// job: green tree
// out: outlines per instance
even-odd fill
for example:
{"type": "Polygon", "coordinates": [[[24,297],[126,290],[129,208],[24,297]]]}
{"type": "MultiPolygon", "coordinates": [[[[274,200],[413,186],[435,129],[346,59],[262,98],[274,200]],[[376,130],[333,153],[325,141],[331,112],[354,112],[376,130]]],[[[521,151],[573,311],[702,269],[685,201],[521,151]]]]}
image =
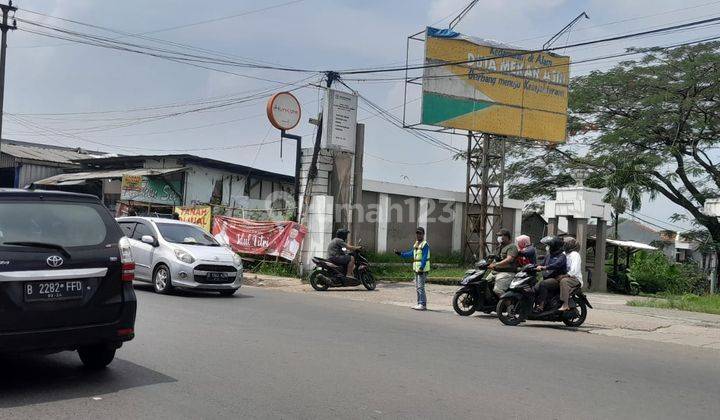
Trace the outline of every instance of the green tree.
{"type": "Polygon", "coordinates": [[[672,49],[647,49],[640,60],[623,62],[608,71],[596,71],[571,81],[569,131],[573,134],[569,143],[552,148],[536,147],[513,148],[512,163],[507,167],[510,193],[514,198],[529,199],[549,196],[555,188],[573,184],[568,170],[579,166],[590,171],[587,186],[608,188],[609,194],[606,198],[617,210],[637,203],[640,195],[662,196],[686,210],[696,225],[707,232],[714,252],[720,259],[720,224],[717,219],[701,213],[706,199],[720,196],[720,169],[717,150],[720,144],[720,43],[714,42],[672,49]],[[624,201],[625,193],[631,202],[624,201]]]}

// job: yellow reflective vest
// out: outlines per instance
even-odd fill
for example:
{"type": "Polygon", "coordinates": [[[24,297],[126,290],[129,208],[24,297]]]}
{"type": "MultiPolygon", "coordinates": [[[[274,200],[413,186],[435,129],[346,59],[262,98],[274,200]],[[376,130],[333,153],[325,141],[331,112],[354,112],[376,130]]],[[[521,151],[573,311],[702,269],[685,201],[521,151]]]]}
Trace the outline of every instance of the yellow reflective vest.
{"type": "Polygon", "coordinates": [[[413,270],[416,272],[430,272],[430,251],[428,246],[427,259],[425,263],[424,267],[421,271],[421,266],[423,250],[427,244],[427,241],[418,242],[416,241],[413,247],[413,270]]]}

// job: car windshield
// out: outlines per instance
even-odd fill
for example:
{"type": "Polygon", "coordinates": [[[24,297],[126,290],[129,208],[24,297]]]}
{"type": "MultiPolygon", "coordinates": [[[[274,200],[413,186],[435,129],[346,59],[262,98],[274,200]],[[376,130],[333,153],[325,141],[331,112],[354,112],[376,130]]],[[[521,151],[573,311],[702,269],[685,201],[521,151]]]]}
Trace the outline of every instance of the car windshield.
{"type": "Polygon", "coordinates": [[[36,202],[0,202],[0,245],[15,245],[35,243],[40,244],[50,244],[67,248],[99,245],[105,242],[108,232],[104,221],[99,212],[99,208],[91,204],[81,203],[56,203],[45,201],[36,202]]]}
{"type": "Polygon", "coordinates": [[[175,223],[158,223],[157,226],[162,237],[167,241],[173,243],[192,245],[211,246],[221,246],[210,234],[195,226],[175,223]]]}

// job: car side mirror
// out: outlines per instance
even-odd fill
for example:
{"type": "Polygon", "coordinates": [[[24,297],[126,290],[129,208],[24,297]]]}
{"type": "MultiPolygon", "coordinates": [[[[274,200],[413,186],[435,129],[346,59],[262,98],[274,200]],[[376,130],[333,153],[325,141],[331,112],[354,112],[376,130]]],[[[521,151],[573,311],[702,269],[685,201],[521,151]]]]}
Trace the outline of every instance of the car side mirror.
{"type": "Polygon", "coordinates": [[[155,238],[150,235],[143,235],[141,238],[141,242],[152,245],[153,246],[157,246],[157,242],[155,238]]]}

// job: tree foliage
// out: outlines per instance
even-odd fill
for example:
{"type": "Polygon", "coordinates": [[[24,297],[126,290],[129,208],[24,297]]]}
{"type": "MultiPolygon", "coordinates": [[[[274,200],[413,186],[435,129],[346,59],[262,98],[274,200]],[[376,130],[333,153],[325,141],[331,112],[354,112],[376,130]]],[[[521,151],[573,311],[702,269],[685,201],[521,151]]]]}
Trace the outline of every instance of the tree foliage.
{"type": "Polygon", "coordinates": [[[519,199],[548,198],[556,188],[573,184],[569,169],[580,167],[590,171],[590,176],[584,185],[608,189],[606,199],[617,210],[639,207],[642,195],[662,196],[686,210],[696,224],[707,230],[717,251],[720,240],[720,224],[717,219],[703,214],[702,209],[706,199],[720,196],[720,170],[717,150],[720,146],[720,43],[708,43],[672,49],[644,49],[643,59],[623,62],[608,71],[596,71],[572,80],[570,90],[570,142],[553,148],[535,147],[513,147],[511,157],[512,163],[507,167],[510,195],[519,199]]]}

